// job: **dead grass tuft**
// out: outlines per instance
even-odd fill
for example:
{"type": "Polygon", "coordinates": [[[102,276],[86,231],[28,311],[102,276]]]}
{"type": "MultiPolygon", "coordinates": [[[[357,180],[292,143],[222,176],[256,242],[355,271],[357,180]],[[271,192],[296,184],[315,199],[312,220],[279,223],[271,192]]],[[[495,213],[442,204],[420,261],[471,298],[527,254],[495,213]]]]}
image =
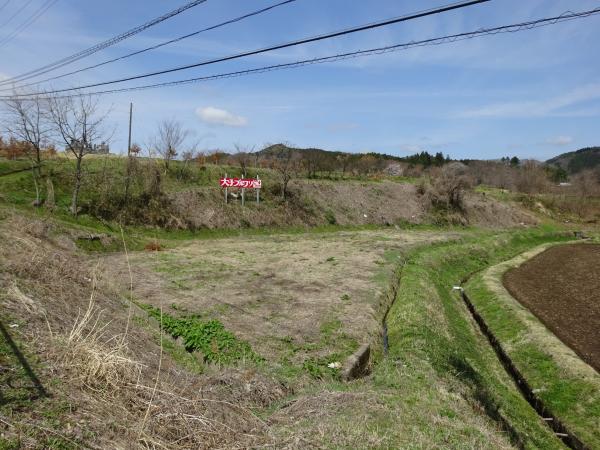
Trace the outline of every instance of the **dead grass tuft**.
{"type": "Polygon", "coordinates": [[[99,325],[102,313],[95,305],[93,289],[86,312],[78,315],[69,333],[57,336],[58,341],[62,344],[64,361],[65,366],[80,380],[86,385],[94,389],[111,390],[117,390],[130,383],[138,380],[140,376],[142,365],[127,356],[128,351],[127,344],[116,335],[106,339],[104,331],[107,325],[99,325]]]}
{"type": "Polygon", "coordinates": [[[147,251],[161,251],[162,249],[161,243],[156,240],[153,240],[145,245],[144,248],[147,251]]]}
{"type": "Polygon", "coordinates": [[[241,406],[235,402],[213,397],[201,388],[195,395],[182,395],[169,386],[155,391],[153,387],[137,385],[137,403],[146,404],[151,401],[152,406],[142,434],[138,441],[143,448],[198,449],[221,448],[246,448],[263,444],[269,442],[268,425],[248,408],[241,406]]]}

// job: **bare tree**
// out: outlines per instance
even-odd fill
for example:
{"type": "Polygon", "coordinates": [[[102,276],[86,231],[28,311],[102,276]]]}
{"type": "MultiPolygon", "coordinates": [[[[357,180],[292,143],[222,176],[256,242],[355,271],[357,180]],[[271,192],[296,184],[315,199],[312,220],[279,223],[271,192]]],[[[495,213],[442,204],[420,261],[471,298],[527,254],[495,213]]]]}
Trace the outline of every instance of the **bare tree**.
{"type": "Polygon", "coordinates": [[[219,165],[227,158],[228,154],[221,150],[217,149],[213,150],[208,153],[209,161],[212,161],[213,164],[218,165],[219,165]]]}
{"type": "Polygon", "coordinates": [[[198,153],[196,149],[196,144],[187,150],[183,151],[182,156],[183,165],[181,165],[177,173],[177,179],[181,180],[189,178],[190,174],[189,169],[190,163],[197,158],[198,153]]]}
{"type": "Polygon", "coordinates": [[[274,151],[274,157],[272,165],[274,170],[278,171],[281,185],[281,196],[282,200],[286,200],[288,193],[288,185],[295,173],[298,165],[299,159],[298,155],[293,148],[282,144],[277,147],[274,151]]]}
{"type": "Polygon", "coordinates": [[[239,144],[234,144],[235,152],[233,159],[237,165],[239,165],[243,177],[247,174],[247,169],[252,162],[252,158],[254,151],[254,147],[249,148],[245,148],[239,144]]]}
{"type": "Polygon", "coordinates": [[[160,154],[164,161],[165,173],[169,170],[170,161],[176,157],[184,144],[190,133],[189,130],[184,129],[182,123],[173,119],[167,119],[159,123],[157,135],[155,139],[154,146],[157,152],[160,154]]]}
{"type": "Polygon", "coordinates": [[[50,126],[45,116],[43,100],[38,95],[25,98],[20,94],[16,92],[12,96],[4,101],[4,105],[6,113],[3,125],[4,131],[10,135],[26,144],[26,154],[31,159],[32,172],[36,193],[35,205],[41,204],[39,186],[42,147],[48,140],[50,132],[50,126]]]}
{"type": "Polygon", "coordinates": [[[347,171],[352,161],[352,155],[348,153],[343,153],[339,155],[336,158],[342,173],[342,178],[344,178],[347,171]]]}
{"type": "Polygon", "coordinates": [[[539,162],[531,160],[527,160],[521,163],[516,180],[516,189],[520,192],[528,194],[544,193],[549,191],[550,184],[547,175],[542,166],[539,162]]]}
{"type": "Polygon", "coordinates": [[[472,184],[472,180],[468,173],[467,167],[460,162],[447,164],[440,168],[436,167],[431,170],[431,182],[432,188],[430,191],[430,199],[433,204],[447,208],[452,208],[457,210],[461,210],[465,207],[463,202],[465,191],[471,188],[472,184]]]}
{"type": "Polygon", "coordinates": [[[573,177],[573,183],[575,190],[580,197],[587,199],[600,194],[600,169],[588,169],[583,171],[582,171],[573,177]]]}
{"type": "Polygon", "coordinates": [[[98,110],[98,99],[88,95],[80,95],[78,96],[63,97],[57,96],[49,97],[47,112],[49,118],[59,139],[63,141],[66,149],[73,154],[76,159],[75,180],[73,189],[70,209],[72,214],[76,216],[78,212],[78,199],[83,178],[82,165],[83,158],[92,148],[92,143],[101,139],[105,136],[103,127],[107,114],[100,114],[98,110]]]}
{"type": "Polygon", "coordinates": [[[41,164],[41,153],[43,144],[47,142],[50,134],[50,125],[45,116],[43,100],[39,96],[35,96],[24,98],[15,92],[13,96],[4,101],[6,116],[3,127],[8,134],[16,138],[29,144],[34,153],[30,157],[39,165],[41,164]]]}

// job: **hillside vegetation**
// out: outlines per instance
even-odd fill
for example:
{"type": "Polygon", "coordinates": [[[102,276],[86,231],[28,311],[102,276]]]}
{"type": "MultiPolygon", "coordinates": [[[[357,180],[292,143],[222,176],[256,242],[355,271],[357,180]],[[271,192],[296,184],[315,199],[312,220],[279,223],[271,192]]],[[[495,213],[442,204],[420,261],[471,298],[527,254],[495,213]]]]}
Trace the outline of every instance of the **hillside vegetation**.
{"type": "Polygon", "coordinates": [[[576,174],[585,170],[594,169],[600,165],[600,147],[587,147],[575,151],[564,153],[546,161],[546,164],[559,167],[565,170],[570,174],[576,174]]]}
{"type": "MultiPolygon", "coordinates": [[[[500,202],[491,197],[470,191],[458,181],[448,180],[445,186],[435,186],[426,180],[387,175],[366,176],[335,173],[323,178],[307,178],[303,172],[297,171],[287,184],[285,199],[282,195],[281,174],[276,169],[260,167],[245,167],[249,173],[259,174],[264,186],[260,191],[260,203],[256,203],[255,190],[246,190],[245,206],[241,206],[241,191],[231,188],[227,205],[218,181],[223,175],[242,176],[242,170],[239,166],[221,165],[184,161],[172,161],[168,170],[161,166],[158,160],[137,158],[131,163],[128,196],[125,198],[128,158],[88,156],[83,163],[84,174],[79,195],[78,220],[83,223],[87,220],[176,229],[195,230],[209,228],[240,228],[341,225],[346,226],[422,224],[452,224],[494,226],[517,226],[537,223],[536,218],[510,202],[500,202]]],[[[44,160],[37,192],[31,170],[12,172],[12,167],[22,169],[23,161],[5,161],[6,175],[0,177],[0,201],[29,208],[38,194],[46,204],[43,210],[68,220],[73,180],[74,160],[61,157],[44,160]]]]}

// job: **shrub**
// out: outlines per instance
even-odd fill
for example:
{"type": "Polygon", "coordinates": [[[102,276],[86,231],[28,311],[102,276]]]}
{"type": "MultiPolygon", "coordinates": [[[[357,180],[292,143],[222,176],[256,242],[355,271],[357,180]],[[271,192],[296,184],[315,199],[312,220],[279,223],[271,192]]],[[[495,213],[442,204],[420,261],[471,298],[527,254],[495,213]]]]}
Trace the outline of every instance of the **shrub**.
{"type": "Polygon", "coordinates": [[[428,192],[432,205],[437,207],[462,211],[464,207],[464,192],[472,187],[472,179],[467,175],[466,166],[460,163],[451,163],[432,173],[432,178],[431,187],[428,192]]]}
{"type": "Polygon", "coordinates": [[[333,211],[329,210],[328,209],[325,213],[325,218],[330,225],[334,225],[337,224],[337,221],[333,211]]]}

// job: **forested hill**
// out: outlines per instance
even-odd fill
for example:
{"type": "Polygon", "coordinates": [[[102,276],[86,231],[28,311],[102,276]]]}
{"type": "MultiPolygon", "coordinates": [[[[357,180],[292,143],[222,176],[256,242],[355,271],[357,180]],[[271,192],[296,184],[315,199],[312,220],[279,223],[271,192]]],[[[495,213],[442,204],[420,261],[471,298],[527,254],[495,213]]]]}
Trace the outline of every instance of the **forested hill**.
{"type": "Polygon", "coordinates": [[[393,162],[402,162],[412,164],[418,164],[424,167],[435,166],[440,166],[451,161],[450,156],[445,156],[440,152],[432,154],[426,151],[403,157],[374,152],[362,153],[351,153],[339,151],[330,151],[317,148],[293,148],[281,143],[268,146],[258,152],[261,156],[266,158],[277,157],[283,152],[289,151],[298,155],[300,159],[316,160],[324,162],[331,161],[341,161],[345,160],[354,162],[365,159],[379,162],[383,164],[393,162]]]}
{"type": "Polygon", "coordinates": [[[548,160],[546,164],[560,167],[565,170],[570,174],[575,174],[583,170],[595,168],[596,166],[600,166],[600,147],[596,146],[597,147],[589,147],[580,149],[576,151],[564,153],[548,160]]]}

